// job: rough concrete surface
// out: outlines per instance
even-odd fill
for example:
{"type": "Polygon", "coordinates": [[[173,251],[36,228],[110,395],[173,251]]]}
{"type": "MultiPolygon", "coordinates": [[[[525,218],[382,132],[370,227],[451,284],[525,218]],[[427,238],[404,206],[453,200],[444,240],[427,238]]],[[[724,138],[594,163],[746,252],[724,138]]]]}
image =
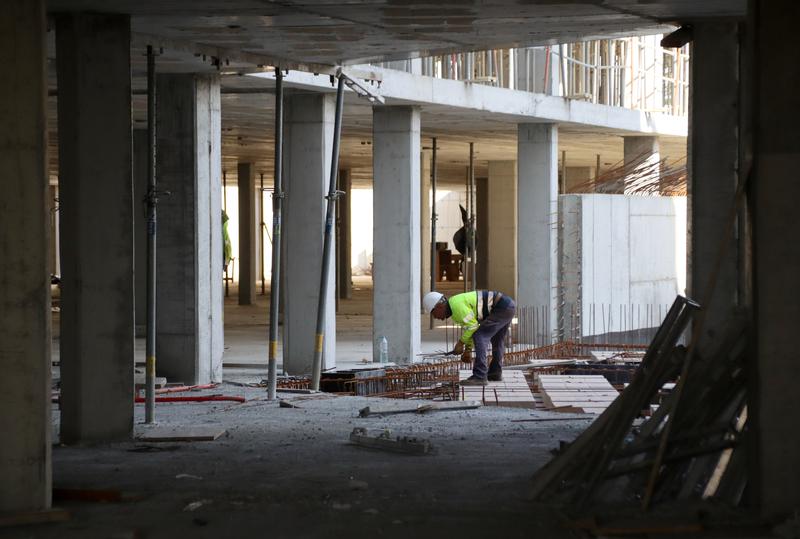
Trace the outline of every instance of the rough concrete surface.
{"type": "MultiPolygon", "coordinates": [[[[227,384],[205,393],[240,395],[249,399],[246,403],[161,404],[156,408],[159,425],[222,425],[229,434],[213,442],[143,444],[134,442],[88,447],[54,447],[54,485],[59,488],[119,489],[128,497],[142,496],[141,500],[118,503],[54,502],[73,513],[69,522],[8,530],[8,537],[311,537],[368,536],[477,537],[486,535],[512,537],[569,537],[552,512],[536,509],[526,497],[532,473],[550,458],[549,450],[576,436],[587,421],[511,422],[547,412],[489,407],[475,410],[358,418],[358,409],[386,403],[385,399],[279,394],[293,401],[297,408],[280,408],[277,402],[267,402],[265,390],[227,384]],[[348,436],[354,427],[365,427],[375,435],[388,428],[395,434],[429,439],[438,452],[432,456],[411,456],[365,449],[348,444],[348,436]],[[162,449],[150,452],[131,451],[139,447],[162,449]]],[[[137,431],[142,428],[143,406],[136,405],[137,431]]]]}

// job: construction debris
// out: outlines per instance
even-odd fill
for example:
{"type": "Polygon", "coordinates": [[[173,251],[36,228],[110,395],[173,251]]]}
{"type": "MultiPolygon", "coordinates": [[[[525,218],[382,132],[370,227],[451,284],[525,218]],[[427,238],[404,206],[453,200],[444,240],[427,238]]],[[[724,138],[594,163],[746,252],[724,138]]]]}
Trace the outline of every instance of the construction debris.
{"type": "Polygon", "coordinates": [[[398,436],[393,438],[390,430],[385,430],[377,436],[373,437],[368,435],[367,429],[356,427],[351,433],[349,439],[351,443],[363,447],[401,453],[417,455],[425,455],[434,453],[434,449],[429,440],[410,437],[402,437],[398,436]]]}
{"type": "Polygon", "coordinates": [[[414,413],[421,414],[434,411],[455,411],[475,409],[483,405],[477,401],[470,401],[468,402],[428,402],[410,405],[392,406],[386,406],[376,409],[369,406],[362,408],[359,412],[359,417],[379,416],[408,413],[414,413]]]}
{"type": "Polygon", "coordinates": [[[570,407],[585,413],[598,414],[603,412],[617,398],[619,394],[603,375],[576,376],[572,375],[537,375],[537,382],[546,408],[553,408],[570,407]]]}
{"type": "Polygon", "coordinates": [[[746,471],[742,440],[747,434],[746,382],[743,357],[747,346],[747,325],[743,316],[735,316],[726,335],[719,339],[717,350],[702,357],[694,350],[693,361],[683,346],[676,345],[699,305],[680,296],[673,305],[651,344],[633,381],[599,418],[558,456],[535,474],[533,498],[561,505],[580,514],[603,509],[612,513],[632,505],[647,508],[653,504],[670,502],[697,503],[710,498],[736,506],[741,502],[746,483],[746,471]],[[678,388],[668,395],[652,416],[640,424],[638,418],[643,408],[647,408],[665,383],[678,378],[678,388]]]}
{"type": "Polygon", "coordinates": [[[187,442],[198,441],[213,441],[227,433],[226,429],[218,426],[154,426],[152,427],[140,427],[136,437],[137,440],[145,442],[172,442],[183,441],[187,442]]]}

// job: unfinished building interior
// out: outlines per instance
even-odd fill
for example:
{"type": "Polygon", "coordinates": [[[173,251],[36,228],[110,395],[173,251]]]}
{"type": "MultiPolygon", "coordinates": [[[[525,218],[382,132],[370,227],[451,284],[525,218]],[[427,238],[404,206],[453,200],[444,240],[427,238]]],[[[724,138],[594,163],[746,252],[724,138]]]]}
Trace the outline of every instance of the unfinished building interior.
{"type": "Polygon", "coordinates": [[[0,57],[8,68],[0,93],[0,535],[11,537],[290,537],[385,536],[611,537],[618,536],[800,537],[800,380],[793,371],[800,311],[800,228],[794,215],[800,163],[800,66],[790,55],[800,4],[790,0],[506,0],[429,2],[421,0],[168,0],[6,0],[0,9],[0,57]],[[498,358],[475,385],[467,351],[459,359],[463,328],[456,319],[436,320],[423,300],[433,291],[451,297],[474,291],[498,291],[517,304],[507,335],[491,347],[498,358]]]}

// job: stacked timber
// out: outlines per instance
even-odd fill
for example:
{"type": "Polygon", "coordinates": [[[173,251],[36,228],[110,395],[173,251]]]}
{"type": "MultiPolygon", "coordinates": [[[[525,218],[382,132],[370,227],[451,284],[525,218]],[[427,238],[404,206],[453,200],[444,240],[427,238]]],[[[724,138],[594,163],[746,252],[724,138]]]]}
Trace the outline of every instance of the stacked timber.
{"type": "Polygon", "coordinates": [[[601,414],[617,398],[618,393],[603,375],[537,375],[539,390],[546,408],[580,413],[601,414]]]}

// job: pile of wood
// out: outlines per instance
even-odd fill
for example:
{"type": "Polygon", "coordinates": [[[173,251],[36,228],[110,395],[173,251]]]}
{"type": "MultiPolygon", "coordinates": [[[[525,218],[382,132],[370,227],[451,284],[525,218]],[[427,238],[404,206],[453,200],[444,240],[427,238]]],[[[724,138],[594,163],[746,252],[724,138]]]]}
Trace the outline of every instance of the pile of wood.
{"type": "Polygon", "coordinates": [[[545,408],[575,413],[601,414],[618,397],[618,393],[603,375],[537,375],[537,383],[545,408]]]}
{"type": "Polygon", "coordinates": [[[624,508],[646,509],[655,504],[678,501],[694,501],[714,498],[735,505],[740,503],[746,483],[743,437],[747,429],[747,411],[745,397],[744,355],[747,342],[746,325],[742,317],[734,317],[727,335],[718,341],[716,351],[703,356],[676,345],[699,306],[690,300],[679,297],[673,305],[646,353],[631,383],[593,424],[534,476],[534,497],[539,501],[561,505],[570,513],[582,515],[600,512],[615,514],[624,508]],[[640,412],[647,408],[664,383],[677,379],[677,386],[650,418],[641,423],[640,412]]]}

